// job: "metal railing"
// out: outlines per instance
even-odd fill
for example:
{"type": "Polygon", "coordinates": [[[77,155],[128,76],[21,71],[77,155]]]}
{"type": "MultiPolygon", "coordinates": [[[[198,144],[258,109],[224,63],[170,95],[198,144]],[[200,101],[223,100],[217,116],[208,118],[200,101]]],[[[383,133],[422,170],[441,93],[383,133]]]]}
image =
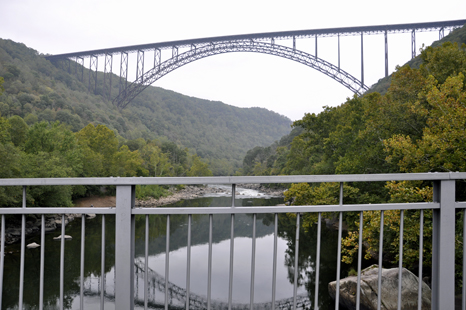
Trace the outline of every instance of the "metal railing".
{"type": "MultiPolygon", "coordinates": [[[[226,214],[231,216],[228,308],[233,309],[232,294],[235,214],[252,214],[254,218],[251,265],[250,309],[254,308],[254,294],[256,243],[255,219],[257,214],[274,214],[275,226],[273,258],[272,309],[279,308],[276,304],[277,232],[278,223],[277,218],[280,213],[296,213],[295,270],[298,269],[299,230],[302,213],[318,213],[318,231],[315,291],[313,307],[318,310],[319,271],[321,228],[321,213],[326,212],[338,212],[339,216],[338,238],[337,283],[335,306],[339,306],[339,293],[342,231],[342,212],[360,212],[359,237],[363,232],[363,211],[380,211],[379,262],[382,262],[383,248],[384,211],[393,210],[423,210],[433,210],[432,271],[432,309],[454,309],[455,279],[455,209],[466,209],[466,202],[455,202],[455,181],[466,179],[466,173],[419,173],[414,174],[350,175],[269,176],[253,177],[192,177],[170,178],[84,178],[42,179],[0,179],[0,186],[23,186],[22,208],[0,208],[1,219],[0,280],[0,306],[4,287],[5,225],[5,216],[13,214],[22,215],[21,252],[18,308],[23,309],[24,266],[26,215],[30,214],[41,215],[41,239],[44,244],[46,214],[62,214],[62,224],[65,220],[65,214],[82,214],[80,289],[81,309],[83,305],[84,285],[84,268],[85,214],[102,214],[102,249],[105,249],[105,215],[115,215],[115,309],[134,309],[135,245],[135,215],[145,215],[145,258],[147,263],[149,242],[149,215],[158,214],[167,216],[165,279],[165,288],[169,288],[170,215],[181,214],[188,215],[187,260],[186,289],[186,309],[190,308],[190,295],[194,296],[190,290],[191,246],[191,227],[192,215],[199,214],[209,215],[209,239],[207,309],[212,309],[211,291],[212,263],[212,216],[218,214],[226,214]],[[299,183],[301,182],[313,183],[332,182],[340,182],[340,200],[339,205],[235,207],[235,194],[236,184],[253,183],[299,183]],[[135,208],[135,186],[151,184],[167,185],[186,184],[226,184],[232,186],[231,205],[205,208],[135,208]],[[26,187],[35,186],[62,186],[65,185],[116,185],[116,208],[32,208],[26,206],[26,187]],[[434,191],[433,202],[370,204],[343,204],[343,182],[368,182],[411,181],[415,180],[432,181],[434,191]]],[[[64,288],[65,225],[61,225],[60,275],[60,291],[59,308],[63,309],[64,288]]],[[[44,247],[41,247],[40,264],[39,309],[43,309],[44,273],[44,247]]],[[[360,298],[362,238],[359,238],[358,263],[358,286],[356,299],[358,310],[360,298]]],[[[294,273],[294,283],[293,310],[298,307],[298,272],[294,273]]],[[[399,262],[400,270],[403,263],[403,214],[400,223],[400,247],[399,262]]],[[[379,263],[378,278],[378,309],[381,307],[382,263],[379,263]]],[[[398,291],[398,308],[401,309],[401,270],[398,291]]],[[[147,283],[150,272],[146,263],[143,280],[147,283]]],[[[169,309],[168,300],[168,289],[165,289],[165,309],[169,309]]],[[[102,279],[104,274],[105,251],[102,250],[102,279]]],[[[147,289],[144,298],[144,308],[148,307],[147,289]]],[[[421,211],[420,235],[423,236],[423,224],[421,211]]],[[[466,267],[464,262],[463,267],[463,283],[465,283],[466,267]]],[[[422,275],[422,251],[420,251],[420,274],[422,275]]],[[[463,286],[463,310],[465,306],[465,286],[463,286]]],[[[104,295],[101,294],[101,309],[104,309],[104,295]]],[[[104,291],[104,281],[100,281],[101,291],[104,291]]],[[[423,281],[419,281],[419,293],[423,281]]],[[[466,220],[464,228],[466,232],[466,220]]]]}

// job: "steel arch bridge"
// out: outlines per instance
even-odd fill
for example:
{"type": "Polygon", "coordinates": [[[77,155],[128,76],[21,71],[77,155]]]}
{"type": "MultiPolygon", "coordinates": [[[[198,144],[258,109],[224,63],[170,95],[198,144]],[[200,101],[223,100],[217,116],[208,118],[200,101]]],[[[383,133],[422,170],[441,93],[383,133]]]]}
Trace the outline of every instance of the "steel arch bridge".
{"type": "Polygon", "coordinates": [[[330,77],[360,96],[364,91],[369,90],[367,86],[363,84],[356,78],[350,74],[325,60],[299,50],[281,45],[277,45],[273,43],[268,43],[251,40],[232,40],[228,41],[210,43],[199,47],[195,46],[189,50],[173,57],[153,68],[140,76],[120,93],[114,100],[120,108],[124,108],[140,93],[146,88],[162,77],[180,67],[200,59],[215,55],[233,52],[254,52],[278,56],[284,58],[303,64],[316,70],[330,77]]]}
{"type": "Polygon", "coordinates": [[[461,27],[466,23],[465,19],[463,20],[388,25],[317,29],[261,33],[204,38],[137,45],[46,56],[47,60],[56,61],[68,60],[67,67],[69,73],[75,73],[82,82],[84,82],[84,59],[89,58],[88,90],[96,92],[97,86],[98,58],[104,56],[103,94],[107,99],[112,100],[119,108],[124,108],[140,93],[150,85],[165,75],[184,65],[210,56],[234,52],[251,52],[267,54],[285,58],[308,66],[330,77],[360,96],[364,92],[369,88],[364,84],[364,48],[363,39],[364,35],[384,35],[385,55],[385,76],[388,76],[388,34],[411,33],[411,54],[413,59],[416,55],[416,32],[438,31],[439,39],[443,38],[445,30],[461,27]],[[340,36],[361,36],[361,78],[357,78],[340,68],[340,36]],[[317,41],[321,37],[338,37],[338,65],[333,64],[318,57],[317,41]],[[113,55],[120,55],[119,94],[113,99],[111,95],[113,55]],[[314,55],[297,49],[297,40],[315,38],[315,51],[314,55]],[[134,82],[128,83],[128,58],[129,53],[137,53],[136,60],[136,78],[134,82]],[[147,71],[144,70],[145,52],[153,52],[153,67],[147,71]],[[163,49],[171,49],[171,58],[162,61],[162,53],[163,49]],[[292,40],[292,47],[276,44],[280,40],[292,40]],[[74,60],[74,68],[71,67],[74,60]]]}

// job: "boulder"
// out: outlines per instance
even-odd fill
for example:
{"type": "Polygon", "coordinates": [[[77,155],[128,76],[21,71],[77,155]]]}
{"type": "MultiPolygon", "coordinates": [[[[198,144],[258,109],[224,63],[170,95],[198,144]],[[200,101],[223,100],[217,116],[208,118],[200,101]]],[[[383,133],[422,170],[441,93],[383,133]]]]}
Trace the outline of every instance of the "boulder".
{"type": "MultiPolygon", "coordinates": [[[[66,240],[70,240],[73,238],[69,235],[64,235],[63,239],[64,238],[66,240]]],[[[57,236],[59,237],[54,237],[53,240],[61,240],[62,236],[62,235],[57,236]]]]}
{"type": "Polygon", "coordinates": [[[34,242],[32,243],[31,243],[25,246],[29,249],[31,249],[35,248],[40,247],[40,245],[34,242]]]}
{"type": "MultiPolygon", "coordinates": [[[[360,304],[361,310],[368,310],[377,309],[378,291],[378,265],[373,265],[361,271],[361,283],[360,304]]],[[[393,268],[391,269],[382,269],[381,309],[390,310],[397,310],[398,296],[398,280],[399,268],[393,268]]],[[[418,277],[403,267],[402,272],[402,301],[401,308],[405,310],[418,309],[418,277]]],[[[356,309],[357,276],[351,276],[340,280],[340,292],[339,303],[348,309],[356,309]]],[[[431,309],[431,291],[427,284],[422,281],[422,309],[431,309]]],[[[334,300],[336,293],[336,281],[329,283],[328,287],[329,293],[334,300]]]]}

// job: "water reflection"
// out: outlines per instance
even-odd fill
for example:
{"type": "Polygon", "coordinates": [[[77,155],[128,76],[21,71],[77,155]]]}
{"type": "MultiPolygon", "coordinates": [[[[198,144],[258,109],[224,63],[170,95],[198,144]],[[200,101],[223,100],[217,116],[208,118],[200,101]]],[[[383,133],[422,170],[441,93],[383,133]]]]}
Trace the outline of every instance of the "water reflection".
{"type": "MultiPolygon", "coordinates": [[[[235,216],[233,299],[234,303],[249,304],[250,295],[252,234],[253,216],[241,214],[235,216]]],[[[273,214],[257,215],[256,230],[256,248],[254,302],[270,302],[272,292],[273,214]]],[[[228,285],[230,249],[230,215],[214,215],[213,220],[212,298],[217,301],[228,302],[228,285]]],[[[101,244],[101,216],[91,220],[86,220],[85,253],[85,309],[98,309],[100,305],[101,244]]],[[[295,226],[295,220],[285,215],[279,215],[276,300],[293,297],[295,226]]],[[[193,293],[202,296],[207,296],[207,273],[209,226],[209,219],[207,215],[193,215],[192,220],[191,276],[190,286],[193,293]]],[[[74,238],[65,244],[65,264],[64,305],[66,309],[79,309],[79,288],[81,233],[81,223],[80,219],[69,224],[65,231],[74,238]]],[[[169,281],[182,288],[186,287],[187,256],[186,252],[187,236],[187,215],[172,215],[170,228],[170,258],[169,281]]],[[[327,292],[327,284],[336,278],[337,231],[329,229],[323,224],[321,256],[319,305],[321,309],[333,309],[333,303],[327,292]]],[[[317,234],[315,227],[308,230],[301,229],[299,248],[299,293],[306,293],[313,302],[315,275],[316,238],[317,234]]],[[[60,233],[54,232],[46,236],[45,249],[45,257],[44,302],[47,309],[58,309],[59,290],[60,243],[51,239],[60,233]]],[[[150,221],[149,268],[164,276],[165,264],[166,216],[158,216],[152,215],[150,221]]],[[[14,253],[5,256],[3,302],[2,309],[14,309],[18,307],[19,285],[19,244],[7,248],[14,253]]],[[[24,301],[25,309],[38,309],[39,293],[40,248],[26,251],[24,301]]],[[[115,224],[113,216],[106,216],[105,280],[106,284],[105,309],[113,309],[115,224]]],[[[177,203],[176,206],[191,207],[205,207],[231,204],[230,197],[207,197],[177,203]]],[[[145,216],[136,216],[136,258],[144,260],[145,216]]],[[[248,198],[235,201],[237,206],[258,205],[274,205],[282,203],[282,199],[248,198]]],[[[151,304],[161,306],[165,302],[163,291],[154,286],[150,290],[153,297],[151,304]]],[[[136,277],[138,300],[143,300],[144,287],[140,277],[136,277]]],[[[26,241],[40,243],[40,237],[36,236],[26,241]]],[[[174,305],[182,306],[181,302],[172,299],[174,305]]],[[[346,271],[342,269],[342,276],[346,276],[346,271]]]]}

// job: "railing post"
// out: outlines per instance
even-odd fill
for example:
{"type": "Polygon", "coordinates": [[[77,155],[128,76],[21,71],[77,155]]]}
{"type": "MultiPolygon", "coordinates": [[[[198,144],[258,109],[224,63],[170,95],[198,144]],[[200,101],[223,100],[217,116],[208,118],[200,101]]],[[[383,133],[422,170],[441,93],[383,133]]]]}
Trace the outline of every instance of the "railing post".
{"type": "Polygon", "coordinates": [[[433,210],[433,235],[432,258],[432,309],[454,309],[455,279],[455,185],[455,180],[434,181],[434,201],[440,203],[440,209],[433,210]]]}
{"type": "Polygon", "coordinates": [[[115,246],[115,268],[116,272],[115,287],[115,310],[130,310],[134,309],[134,264],[135,234],[134,215],[132,215],[132,208],[134,207],[135,195],[135,186],[117,186],[116,193],[115,246]]]}

